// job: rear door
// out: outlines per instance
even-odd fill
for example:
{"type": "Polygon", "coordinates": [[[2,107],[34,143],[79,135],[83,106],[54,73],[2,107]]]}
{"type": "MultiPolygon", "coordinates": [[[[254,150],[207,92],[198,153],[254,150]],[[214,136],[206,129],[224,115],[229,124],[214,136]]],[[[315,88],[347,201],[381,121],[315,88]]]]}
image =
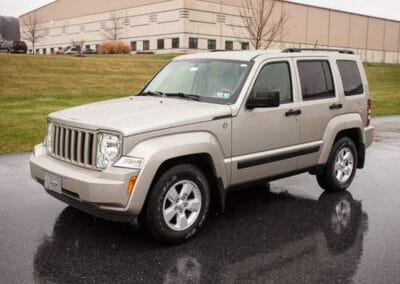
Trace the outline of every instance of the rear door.
{"type": "Polygon", "coordinates": [[[317,164],[319,156],[323,143],[323,137],[329,121],[334,117],[343,113],[343,103],[338,95],[338,83],[335,79],[333,70],[335,62],[327,58],[322,57],[318,58],[296,58],[296,64],[299,88],[301,95],[301,99],[300,108],[302,112],[300,123],[300,143],[312,143],[313,147],[299,157],[298,166],[300,170],[317,164]]]}

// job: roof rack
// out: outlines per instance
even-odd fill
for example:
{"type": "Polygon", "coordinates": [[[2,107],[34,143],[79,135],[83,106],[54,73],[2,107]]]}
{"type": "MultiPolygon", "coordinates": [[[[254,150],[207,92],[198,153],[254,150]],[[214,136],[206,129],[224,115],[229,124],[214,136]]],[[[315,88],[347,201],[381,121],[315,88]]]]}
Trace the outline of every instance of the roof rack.
{"type": "Polygon", "coordinates": [[[332,49],[314,48],[286,48],[288,49],[284,49],[280,52],[287,53],[292,53],[306,51],[318,51],[333,52],[337,52],[343,54],[355,54],[354,51],[350,50],[342,49],[332,49]]]}

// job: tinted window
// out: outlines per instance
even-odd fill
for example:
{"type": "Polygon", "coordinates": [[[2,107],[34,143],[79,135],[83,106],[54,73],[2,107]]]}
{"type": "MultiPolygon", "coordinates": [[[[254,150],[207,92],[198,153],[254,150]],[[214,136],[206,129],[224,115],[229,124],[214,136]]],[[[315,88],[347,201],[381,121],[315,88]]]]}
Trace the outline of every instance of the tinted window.
{"type": "Polygon", "coordinates": [[[164,49],[164,39],[158,39],[157,42],[157,48],[160,49],[164,49]]]}
{"type": "Polygon", "coordinates": [[[356,62],[354,61],[342,60],[338,60],[337,63],[340,73],[343,84],[345,95],[348,96],[363,94],[364,90],[360,73],[356,62]]]}
{"type": "Polygon", "coordinates": [[[259,75],[254,86],[253,92],[262,91],[278,91],[280,94],[280,104],[291,102],[292,100],[292,90],[290,68],[288,62],[277,62],[275,63],[271,63],[264,66],[259,75]]]}
{"type": "Polygon", "coordinates": [[[297,63],[299,72],[302,90],[302,95],[304,100],[322,99],[329,97],[334,97],[335,93],[332,75],[330,67],[328,61],[312,60],[314,61],[300,61],[297,63]]]}

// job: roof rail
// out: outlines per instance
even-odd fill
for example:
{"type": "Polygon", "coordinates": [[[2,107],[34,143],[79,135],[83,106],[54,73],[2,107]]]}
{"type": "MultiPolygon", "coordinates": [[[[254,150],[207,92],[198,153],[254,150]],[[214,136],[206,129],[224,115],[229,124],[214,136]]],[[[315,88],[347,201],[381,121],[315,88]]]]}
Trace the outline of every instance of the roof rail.
{"type": "Polygon", "coordinates": [[[280,52],[285,53],[292,53],[306,51],[318,51],[333,52],[337,52],[343,54],[355,54],[354,51],[350,50],[342,49],[332,49],[314,48],[286,48],[288,49],[284,49],[280,52]]]}

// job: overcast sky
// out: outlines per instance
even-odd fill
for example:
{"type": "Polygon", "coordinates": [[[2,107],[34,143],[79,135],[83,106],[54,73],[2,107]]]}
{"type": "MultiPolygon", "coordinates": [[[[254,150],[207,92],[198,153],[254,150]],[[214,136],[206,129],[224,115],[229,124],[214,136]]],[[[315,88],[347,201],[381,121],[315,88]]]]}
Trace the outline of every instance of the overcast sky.
{"type": "MultiPolygon", "coordinates": [[[[362,14],[386,18],[400,20],[400,0],[289,0],[295,2],[330,8],[352,12],[362,14]]],[[[13,16],[18,16],[32,10],[45,4],[52,2],[51,0],[0,0],[0,15],[13,16]]]]}

